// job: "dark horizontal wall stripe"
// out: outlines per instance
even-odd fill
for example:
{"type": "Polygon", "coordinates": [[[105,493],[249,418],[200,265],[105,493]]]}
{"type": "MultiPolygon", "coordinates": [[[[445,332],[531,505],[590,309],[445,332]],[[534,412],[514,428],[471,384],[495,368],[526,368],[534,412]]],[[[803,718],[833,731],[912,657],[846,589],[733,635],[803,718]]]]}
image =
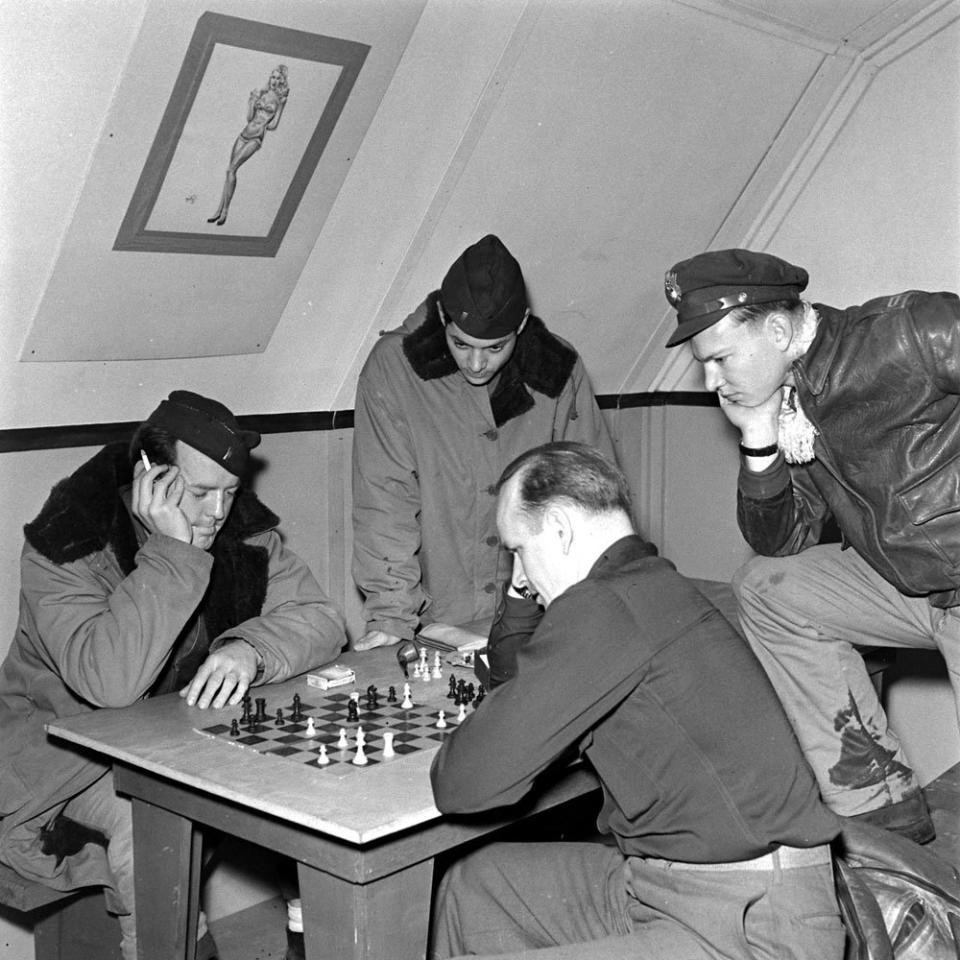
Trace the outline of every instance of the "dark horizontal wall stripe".
{"type": "MultiPolygon", "coordinates": [[[[129,439],[138,421],[55,426],[0,430],[0,453],[88,446],[100,446],[110,442],[129,439]]],[[[355,423],[353,410],[246,415],[238,418],[243,427],[265,434],[351,429],[355,423]]],[[[716,394],[690,391],[675,391],[605,395],[598,395],[597,400],[601,409],[610,410],[655,406],[718,406],[716,394]]]]}

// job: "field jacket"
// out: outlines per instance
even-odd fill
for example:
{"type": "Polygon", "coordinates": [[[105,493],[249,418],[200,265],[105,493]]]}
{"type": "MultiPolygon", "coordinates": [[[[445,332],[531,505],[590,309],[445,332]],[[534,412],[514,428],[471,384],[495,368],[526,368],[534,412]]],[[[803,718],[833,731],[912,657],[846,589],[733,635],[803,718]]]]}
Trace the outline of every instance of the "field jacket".
{"type": "Polygon", "coordinates": [[[852,546],[882,576],[907,596],[926,596],[935,607],[960,605],[960,301],[955,294],[910,291],[841,311],[816,303],[821,320],[813,344],[793,366],[798,401],[818,433],[813,462],[788,466],[781,456],[764,472],[752,473],[742,464],[739,479],[738,516],[740,527],[751,548],[765,556],[792,555],[819,541],[830,519],[837,523],[845,546],[852,546]]]}
{"type": "Polygon", "coordinates": [[[466,382],[448,348],[434,293],[398,328],[382,335],[361,371],[357,389],[353,457],[354,580],[365,597],[365,625],[408,640],[420,622],[465,623],[494,615],[497,582],[510,575],[510,557],[500,546],[496,528],[494,485],[508,463],[531,447],[555,440],[577,440],[592,444],[614,458],[613,447],[581,360],[572,346],[550,333],[539,319],[530,317],[511,358],[500,373],[494,394],[466,382]]]}
{"type": "Polygon", "coordinates": [[[100,847],[90,845],[62,862],[40,850],[39,834],[69,800],[104,773],[106,766],[93,756],[46,734],[45,723],[100,708],[127,706],[161,688],[171,690],[188,681],[208,652],[227,636],[244,638],[264,658],[263,682],[284,679],[333,658],[345,642],[344,618],[324,595],[305,563],[281,545],[276,518],[251,492],[241,490],[210,552],[161,534],[139,533],[119,491],[132,481],[124,443],[107,446],[54,489],[37,518],[25,527],[26,540],[21,557],[20,611],[16,634],[0,670],[0,858],[23,875],[61,889],[111,882],[100,847]],[[203,637],[202,649],[184,649],[203,637]]]}

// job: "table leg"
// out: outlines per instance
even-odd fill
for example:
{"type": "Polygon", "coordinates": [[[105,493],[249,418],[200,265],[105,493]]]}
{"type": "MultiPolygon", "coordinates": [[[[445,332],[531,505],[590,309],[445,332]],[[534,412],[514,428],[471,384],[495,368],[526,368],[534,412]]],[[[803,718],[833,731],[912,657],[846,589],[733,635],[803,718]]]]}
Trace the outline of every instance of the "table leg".
{"type": "Polygon", "coordinates": [[[195,957],[196,934],[199,906],[200,867],[202,850],[199,835],[195,833],[190,820],[133,797],[132,804],[134,839],[134,865],[138,952],[138,960],[171,960],[176,957],[191,960],[195,957]]]}
{"type": "Polygon", "coordinates": [[[303,910],[304,940],[307,960],[425,960],[429,928],[433,864],[432,857],[382,878],[362,884],[349,882],[303,864],[298,864],[299,886],[303,910]]]}

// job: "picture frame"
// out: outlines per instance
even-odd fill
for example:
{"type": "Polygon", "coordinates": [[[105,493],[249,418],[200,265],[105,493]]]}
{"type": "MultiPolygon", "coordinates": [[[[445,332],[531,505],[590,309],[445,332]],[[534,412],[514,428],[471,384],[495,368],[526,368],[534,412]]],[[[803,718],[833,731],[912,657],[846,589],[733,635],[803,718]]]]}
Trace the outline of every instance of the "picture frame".
{"type": "Polygon", "coordinates": [[[275,257],[371,48],[366,44],[207,11],[199,17],[151,147],[113,244],[114,251],[265,257],[275,257]],[[270,99],[270,91],[289,76],[288,94],[272,100],[274,124],[258,122],[260,106],[270,99]],[[221,205],[211,211],[216,192],[221,205]]]}

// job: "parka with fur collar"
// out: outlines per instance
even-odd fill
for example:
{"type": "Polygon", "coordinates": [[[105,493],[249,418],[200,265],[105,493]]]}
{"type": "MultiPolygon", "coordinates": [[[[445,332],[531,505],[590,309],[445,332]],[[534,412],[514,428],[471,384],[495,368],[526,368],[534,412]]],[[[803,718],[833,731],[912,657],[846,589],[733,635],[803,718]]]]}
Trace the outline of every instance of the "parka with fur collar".
{"type": "Polygon", "coordinates": [[[466,623],[494,615],[497,585],[510,575],[511,560],[497,538],[493,487],[505,466],[530,447],[556,440],[576,440],[594,445],[613,458],[615,454],[581,359],[569,344],[549,332],[540,319],[530,316],[512,356],[500,374],[493,393],[466,382],[448,348],[434,292],[396,329],[384,334],[371,352],[359,377],[356,402],[353,459],[354,578],[365,598],[366,630],[378,630],[403,638],[411,638],[419,622],[466,623]]]}
{"type": "Polygon", "coordinates": [[[139,537],[120,493],[133,479],[124,444],[111,444],[54,487],[39,516],[25,527],[26,541],[22,551],[20,609],[17,631],[0,673],[0,858],[22,875],[60,889],[112,882],[101,847],[89,844],[77,854],[61,860],[40,850],[40,832],[72,797],[92,784],[106,769],[95,758],[45,734],[46,722],[103,707],[126,706],[151,693],[166,679],[165,689],[176,689],[182,675],[169,675],[182,639],[201,616],[212,648],[227,634],[245,639],[264,658],[263,682],[284,679],[333,658],[345,642],[343,617],[321,590],[306,564],[283,546],[276,530],[278,520],[250,491],[241,491],[210,552],[160,534],[139,537]]]}

